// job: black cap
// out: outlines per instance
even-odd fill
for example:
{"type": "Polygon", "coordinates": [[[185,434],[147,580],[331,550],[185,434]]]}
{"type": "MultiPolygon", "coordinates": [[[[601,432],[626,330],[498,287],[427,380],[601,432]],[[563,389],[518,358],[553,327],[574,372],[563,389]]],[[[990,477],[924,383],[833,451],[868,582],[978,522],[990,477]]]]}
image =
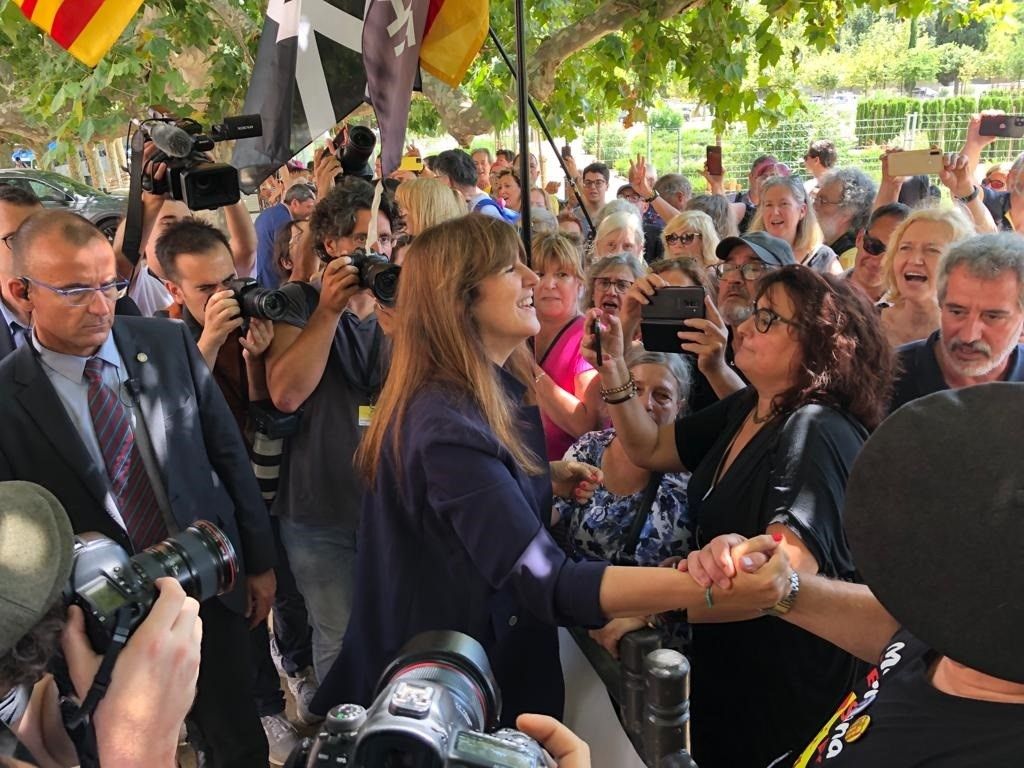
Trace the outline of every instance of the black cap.
{"type": "Polygon", "coordinates": [[[716,257],[722,261],[728,261],[732,251],[739,245],[744,244],[748,245],[759,259],[767,265],[780,266],[795,264],[796,262],[791,246],[783,240],[761,231],[747,233],[741,236],[726,238],[719,243],[716,249],[716,257]]]}

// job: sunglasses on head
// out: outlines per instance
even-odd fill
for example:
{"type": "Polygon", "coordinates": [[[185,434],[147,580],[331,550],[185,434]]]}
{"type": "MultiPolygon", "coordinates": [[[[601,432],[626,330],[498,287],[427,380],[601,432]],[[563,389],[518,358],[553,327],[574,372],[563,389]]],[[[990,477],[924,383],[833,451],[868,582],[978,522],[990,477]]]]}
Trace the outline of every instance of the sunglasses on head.
{"type": "Polygon", "coordinates": [[[872,236],[865,231],[862,242],[864,251],[870,255],[875,256],[879,256],[885,253],[887,247],[886,243],[872,236]]]}

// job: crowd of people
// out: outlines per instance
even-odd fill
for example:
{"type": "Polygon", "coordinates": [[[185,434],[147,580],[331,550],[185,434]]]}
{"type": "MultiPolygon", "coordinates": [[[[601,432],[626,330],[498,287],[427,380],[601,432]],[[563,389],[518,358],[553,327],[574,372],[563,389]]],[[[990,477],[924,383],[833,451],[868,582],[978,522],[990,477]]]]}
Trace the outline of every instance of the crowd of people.
{"type": "Polygon", "coordinates": [[[705,168],[706,195],[680,174],[657,175],[642,156],[610,201],[608,165],[565,160],[572,184],[540,186],[540,167],[531,154],[526,178],[513,152],[447,150],[378,184],[344,174],[329,146],[308,169],[288,166],[260,191],[265,206],[254,223],[240,205],[222,210],[223,230],[169,198],[143,192],[142,249],[138,262],[83,218],[47,210],[26,190],[0,185],[0,482],[0,572],[19,575],[0,591],[0,713],[41,765],[172,765],[180,726],[207,766],[281,765],[300,739],[284,708],[288,688],[301,724],[314,725],[338,703],[371,704],[380,676],[405,642],[424,630],[459,630],[484,645],[503,696],[501,724],[526,729],[572,766],[587,765],[586,749],[562,725],[565,694],[556,627],[579,627],[615,657],[624,634],[651,624],[692,661],[692,752],[701,768],[1011,765],[1024,744],[1024,674],[1011,639],[1024,625],[1014,588],[1023,586],[1010,549],[1024,531],[1017,441],[1024,405],[1024,153],[999,172],[978,166],[987,138],[974,118],[962,151],[945,155],[938,181],[891,176],[886,152],[878,186],[822,138],[807,148],[804,178],[769,154],[751,164],[748,190],[735,197],[705,168]],[[239,556],[236,589],[198,605],[167,579],[151,613],[128,642],[88,737],[61,727],[61,703],[81,701],[98,663],[85,639],[80,612],[55,599],[70,570],[70,533],[98,532],[135,553],[205,518],[222,530],[239,556]],[[672,352],[645,349],[647,309],[675,286],[699,292],[698,317],[677,318],[672,352]],[[399,267],[396,298],[368,277],[368,266],[399,267]],[[516,228],[528,205],[535,235],[526,249],[516,228]],[[270,317],[242,294],[274,291],[270,317]],[[172,690],[165,707],[138,706],[140,692],[156,701],[172,690]],[[62,642],[66,666],[46,664],[62,642]],[[40,605],[17,603],[29,587],[40,605]]]}

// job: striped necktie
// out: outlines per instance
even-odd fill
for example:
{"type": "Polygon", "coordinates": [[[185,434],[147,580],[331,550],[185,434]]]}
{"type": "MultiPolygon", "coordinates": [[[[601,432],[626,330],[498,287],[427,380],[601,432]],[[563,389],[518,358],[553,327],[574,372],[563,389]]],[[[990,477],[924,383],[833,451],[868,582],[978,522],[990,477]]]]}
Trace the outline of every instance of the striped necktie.
{"type": "Polygon", "coordinates": [[[86,362],[84,378],[88,385],[88,404],[96,436],[110,482],[110,486],[130,540],[137,551],[163,540],[168,534],[140,454],[136,446],[127,410],[116,392],[105,384],[102,377],[104,361],[93,356],[86,362]]]}

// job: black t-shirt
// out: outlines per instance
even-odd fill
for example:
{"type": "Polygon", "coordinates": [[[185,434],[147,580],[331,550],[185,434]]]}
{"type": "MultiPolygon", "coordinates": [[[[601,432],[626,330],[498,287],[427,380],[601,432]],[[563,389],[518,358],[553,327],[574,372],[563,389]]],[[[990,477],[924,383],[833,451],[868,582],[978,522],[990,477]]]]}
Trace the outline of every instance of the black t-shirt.
{"type": "Polygon", "coordinates": [[[836,712],[802,753],[793,752],[773,762],[771,768],[863,768],[1010,768],[1024,763],[1024,705],[982,701],[950,695],[936,689],[929,680],[930,668],[939,655],[904,629],[894,636],[879,662],[845,699],[836,712]]]}
{"type": "MultiPolygon", "coordinates": [[[[754,393],[749,387],[676,423],[676,438],[680,459],[693,472],[687,491],[699,547],[723,533],[738,533],[750,537],[763,533],[770,523],[783,523],[797,533],[818,562],[820,574],[852,581],[856,575],[840,517],[848,472],[868,433],[851,418],[829,407],[809,404],[764,426],[745,447],[712,490],[713,478],[724,454],[754,404],[754,393]]],[[[744,622],[693,625],[691,715],[694,758],[702,768],[744,768],[765,765],[794,744],[807,743],[850,687],[860,667],[852,657],[823,640],[777,618],[768,616],[744,622]]]]}

